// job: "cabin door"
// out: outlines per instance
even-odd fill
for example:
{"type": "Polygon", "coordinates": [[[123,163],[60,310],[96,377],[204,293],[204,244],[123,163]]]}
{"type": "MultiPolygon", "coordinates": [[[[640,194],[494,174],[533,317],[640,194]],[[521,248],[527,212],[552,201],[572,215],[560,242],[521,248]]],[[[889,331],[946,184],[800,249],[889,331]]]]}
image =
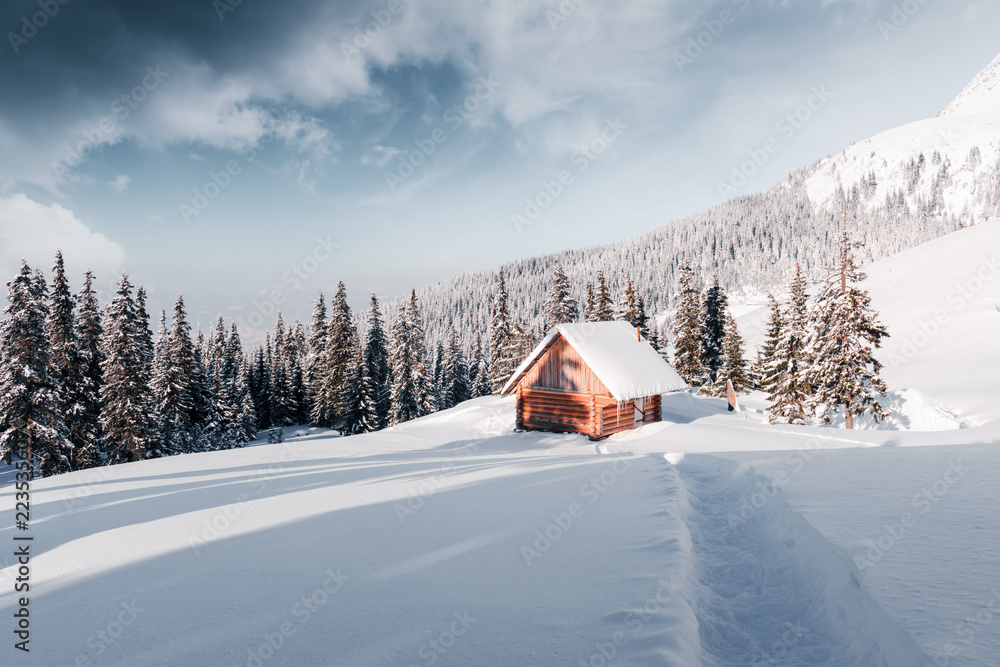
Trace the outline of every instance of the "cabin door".
{"type": "Polygon", "coordinates": [[[644,421],[644,408],[645,398],[638,398],[633,401],[634,407],[634,427],[639,427],[644,421]]]}

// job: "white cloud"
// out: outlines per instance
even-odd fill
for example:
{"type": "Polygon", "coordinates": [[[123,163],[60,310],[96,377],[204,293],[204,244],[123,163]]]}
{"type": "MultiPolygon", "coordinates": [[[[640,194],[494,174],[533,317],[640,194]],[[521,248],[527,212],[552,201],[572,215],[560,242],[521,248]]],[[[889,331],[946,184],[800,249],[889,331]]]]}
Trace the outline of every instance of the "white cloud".
{"type": "Polygon", "coordinates": [[[402,150],[391,146],[378,145],[377,144],[372,147],[372,152],[363,154],[360,159],[361,163],[367,165],[374,164],[378,167],[383,167],[403,152],[402,150]]]}
{"type": "Polygon", "coordinates": [[[34,201],[21,192],[8,197],[0,197],[0,274],[5,281],[20,271],[21,259],[26,259],[32,268],[43,268],[47,274],[57,250],[62,248],[68,271],[78,285],[83,272],[88,269],[93,270],[101,283],[114,278],[122,269],[125,253],[122,246],[100,234],[92,231],[69,210],[57,204],[47,205],[34,201]]]}
{"type": "Polygon", "coordinates": [[[119,175],[107,184],[115,191],[120,193],[125,191],[130,183],[131,177],[127,175],[119,175]]]}

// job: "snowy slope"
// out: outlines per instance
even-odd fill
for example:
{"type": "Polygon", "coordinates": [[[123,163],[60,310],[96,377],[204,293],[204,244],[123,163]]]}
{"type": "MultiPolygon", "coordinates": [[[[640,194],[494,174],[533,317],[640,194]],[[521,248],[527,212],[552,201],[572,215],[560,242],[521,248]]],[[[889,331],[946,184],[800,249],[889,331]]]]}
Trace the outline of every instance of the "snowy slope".
{"type": "MultiPolygon", "coordinates": [[[[601,453],[583,436],[512,432],[513,399],[487,397],[385,432],[343,439],[313,434],[240,450],[181,456],[59,476],[35,483],[32,587],[33,649],[30,659],[4,645],[1,664],[214,665],[567,665],[596,664],[705,666],[751,664],[786,655],[795,664],[909,666],[921,660],[918,646],[860,584],[859,571],[848,559],[781,499],[735,525],[741,500],[757,483],[756,477],[721,460],[601,453]]],[[[0,526],[12,525],[10,486],[0,492],[0,526]]],[[[0,613],[9,618],[15,600],[6,584],[0,593],[0,613]]],[[[731,432],[715,428],[708,435],[717,444],[731,440],[731,432]]],[[[15,571],[9,559],[0,579],[9,583],[15,571]]]]}
{"type": "Polygon", "coordinates": [[[885,203],[887,197],[902,194],[913,210],[939,197],[942,206],[938,211],[960,216],[968,222],[981,222],[997,214],[997,202],[990,198],[997,190],[997,169],[1000,150],[1000,56],[997,57],[935,118],[918,121],[893,129],[852,145],[840,154],[823,159],[806,170],[806,186],[810,201],[820,208],[839,208],[835,195],[841,187],[848,194],[857,185],[864,202],[870,207],[885,203]],[[867,189],[862,181],[873,174],[877,185],[867,189]],[[919,174],[911,171],[912,162],[920,164],[919,174]]]}

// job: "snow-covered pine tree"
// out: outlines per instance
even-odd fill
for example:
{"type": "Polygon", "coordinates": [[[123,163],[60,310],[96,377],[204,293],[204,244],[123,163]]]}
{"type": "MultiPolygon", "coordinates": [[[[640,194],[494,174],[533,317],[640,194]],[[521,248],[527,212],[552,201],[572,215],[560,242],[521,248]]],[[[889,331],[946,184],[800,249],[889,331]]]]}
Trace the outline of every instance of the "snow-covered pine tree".
{"type": "Polygon", "coordinates": [[[499,393],[510,378],[515,368],[515,342],[513,336],[513,329],[507,302],[508,299],[503,269],[500,269],[496,293],[493,300],[490,328],[489,355],[490,379],[491,393],[499,393]]]}
{"type": "Polygon", "coordinates": [[[492,393],[490,385],[490,371],[486,355],[482,355],[479,361],[478,366],[477,378],[473,388],[473,397],[481,397],[490,395],[492,393]]]}
{"type": "Polygon", "coordinates": [[[769,302],[769,316],[765,341],[758,349],[754,372],[757,379],[757,389],[769,394],[773,393],[779,378],[784,370],[784,359],[777,354],[784,332],[784,320],[781,306],[772,294],[768,294],[769,302]]]}
{"type": "Polygon", "coordinates": [[[203,356],[205,366],[219,423],[219,448],[225,449],[232,448],[242,432],[238,422],[239,407],[233,401],[233,387],[237,370],[238,359],[230,354],[227,335],[223,318],[218,316],[214,330],[207,344],[207,349],[203,356]]]}
{"type": "Polygon", "coordinates": [[[468,377],[470,386],[473,396],[475,395],[475,386],[478,378],[479,364],[482,357],[482,346],[481,335],[477,332],[474,344],[468,362],[468,377]]]}
{"type": "Polygon", "coordinates": [[[352,362],[343,384],[341,401],[339,409],[342,419],[342,433],[347,436],[373,431],[377,429],[376,401],[365,361],[365,354],[363,349],[359,348],[352,362]]]}
{"type": "Polygon", "coordinates": [[[417,410],[417,418],[434,412],[434,404],[432,392],[432,379],[426,366],[425,341],[424,327],[417,296],[414,289],[411,289],[410,301],[407,305],[407,316],[409,328],[411,355],[415,363],[415,374],[413,380],[417,410]]]}
{"type": "Polygon", "coordinates": [[[782,317],[783,326],[782,337],[775,353],[774,367],[780,368],[769,396],[769,419],[772,423],[781,422],[805,424],[809,411],[809,392],[807,374],[809,364],[806,347],[809,321],[808,298],[805,279],[797,263],[795,276],[789,288],[789,298],[786,310],[782,317]]]}
{"type": "Polygon", "coordinates": [[[646,312],[645,303],[641,295],[637,295],[636,320],[635,325],[644,337],[647,337],[654,346],[657,344],[655,333],[649,329],[649,318],[646,312]]]}
{"type": "Polygon", "coordinates": [[[256,430],[262,430],[270,428],[272,423],[271,416],[271,402],[270,389],[271,383],[269,357],[271,356],[269,352],[270,344],[268,333],[264,345],[257,348],[250,377],[250,388],[256,419],[256,430]]]}
{"type": "Polygon", "coordinates": [[[446,409],[444,390],[446,383],[444,376],[444,365],[445,351],[443,343],[439,341],[436,346],[433,354],[432,373],[431,375],[432,379],[431,389],[433,401],[436,410],[446,409]]]}
{"type": "Polygon", "coordinates": [[[847,231],[845,214],[845,224],[841,240],[838,270],[827,282],[817,301],[817,318],[808,344],[812,363],[808,373],[808,382],[813,391],[809,406],[823,408],[826,422],[843,407],[847,429],[853,428],[853,417],[870,412],[876,422],[890,415],[876,398],[886,394],[886,385],[879,375],[882,365],[872,354],[889,334],[871,306],[871,299],[867,291],[858,286],[868,277],[857,265],[853,249],[862,245],[851,240],[847,231]]]}
{"type": "Polygon", "coordinates": [[[702,312],[702,363],[708,373],[708,384],[714,386],[718,378],[718,372],[724,361],[725,318],[728,307],[728,300],[724,290],[719,283],[716,275],[711,286],[706,290],[702,312]]]}
{"type": "Polygon", "coordinates": [[[102,374],[101,369],[101,341],[103,330],[101,309],[93,286],[93,274],[88,270],[84,276],[84,283],[77,298],[76,332],[82,360],[80,399],[84,407],[83,419],[86,425],[84,429],[93,434],[93,438],[87,443],[75,449],[75,468],[80,469],[92,467],[103,463],[103,455],[101,449],[100,415],[101,411],[100,392],[102,374]]]}
{"type": "Polygon", "coordinates": [[[414,373],[413,383],[417,409],[417,417],[425,416],[434,412],[436,408],[432,392],[432,388],[433,379],[425,363],[419,362],[414,373]]]}
{"type": "Polygon", "coordinates": [[[226,348],[226,364],[234,367],[233,380],[229,389],[228,403],[234,409],[236,418],[230,438],[231,446],[240,447],[256,438],[257,434],[257,422],[250,380],[250,363],[244,352],[236,323],[232,322],[226,348]]]}
{"type": "Polygon", "coordinates": [[[72,467],[73,448],[62,412],[64,403],[58,380],[50,361],[51,346],[45,330],[50,308],[46,302],[47,286],[41,273],[34,273],[22,259],[21,271],[8,285],[8,306],[3,311],[8,317],[0,323],[0,456],[6,465],[18,460],[29,461],[31,470],[45,476],[67,471],[72,467]]]}
{"type": "Polygon", "coordinates": [[[194,451],[205,451],[225,448],[222,422],[212,389],[212,382],[207,369],[206,360],[208,347],[199,325],[194,347],[195,355],[195,371],[192,387],[193,406],[191,419],[194,451]]]}
{"type": "Polygon", "coordinates": [[[391,408],[390,373],[388,354],[388,345],[384,330],[383,322],[376,296],[372,293],[367,320],[368,329],[365,337],[364,360],[367,375],[371,384],[372,396],[375,402],[375,416],[372,426],[372,430],[379,430],[388,426],[391,408]]]}
{"type": "Polygon", "coordinates": [[[391,410],[390,423],[399,424],[414,418],[418,415],[417,395],[414,379],[414,368],[418,362],[414,359],[410,341],[411,335],[406,303],[400,304],[397,316],[391,327],[390,336],[390,362],[392,370],[391,399],[391,410]]]}
{"type": "Polygon", "coordinates": [[[454,328],[452,328],[448,340],[448,345],[445,349],[443,363],[441,392],[443,409],[451,408],[460,403],[470,399],[472,395],[471,387],[468,377],[468,371],[461,346],[454,328]]]}
{"type": "Polygon", "coordinates": [[[289,373],[289,367],[277,353],[278,345],[275,349],[274,361],[271,372],[270,398],[271,426],[279,428],[292,425],[294,421],[294,406],[292,405],[291,388],[289,373]]]}
{"type": "Polygon", "coordinates": [[[744,356],[744,342],[738,330],[737,324],[731,313],[727,307],[725,315],[725,335],[723,343],[723,364],[717,378],[718,394],[722,394],[725,390],[726,381],[731,380],[735,391],[740,392],[748,386],[747,365],[744,356]]]}
{"type": "Polygon", "coordinates": [[[586,290],[586,298],[584,312],[584,321],[589,322],[596,321],[596,304],[593,283],[588,280],[586,290]]]}
{"type": "Polygon", "coordinates": [[[626,284],[619,310],[617,319],[626,321],[634,327],[637,326],[638,316],[638,295],[632,282],[631,276],[626,275],[626,284]]]}
{"type": "Polygon", "coordinates": [[[316,398],[324,372],[326,360],[327,332],[327,310],[324,294],[320,292],[312,313],[307,339],[307,351],[304,363],[307,391],[308,414],[312,415],[316,398]]]}
{"type": "Polygon", "coordinates": [[[603,271],[598,271],[595,298],[594,321],[611,321],[615,319],[614,307],[609,288],[603,271]]]}
{"type": "Polygon", "coordinates": [[[88,405],[86,367],[86,358],[80,344],[76,328],[75,301],[70,291],[69,282],[66,276],[63,257],[61,251],[56,254],[49,304],[49,311],[46,323],[46,332],[50,347],[49,370],[61,392],[63,400],[62,412],[73,453],[69,463],[70,468],[76,468],[84,449],[95,448],[97,426],[88,417],[88,405]]]}
{"type": "Polygon", "coordinates": [[[305,409],[307,403],[304,373],[301,366],[297,355],[293,355],[290,362],[289,371],[289,389],[290,407],[289,411],[293,424],[306,424],[308,421],[308,414],[305,409]]]}
{"type": "Polygon", "coordinates": [[[558,324],[576,322],[579,318],[577,301],[572,297],[572,292],[569,280],[561,265],[557,265],[553,274],[553,280],[545,304],[545,321],[544,325],[546,332],[558,324]]]}
{"type": "Polygon", "coordinates": [[[175,303],[173,316],[160,366],[155,369],[153,384],[156,396],[156,411],[159,417],[159,428],[161,436],[161,449],[152,453],[159,456],[195,451],[197,445],[196,422],[196,377],[198,372],[194,345],[182,295],[178,295],[175,303]]]}
{"type": "Polygon", "coordinates": [[[674,323],[674,366],[681,378],[693,386],[701,386],[707,380],[707,373],[702,363],[703,353],[703,341],[701,311],[701,293],[694,285],[693,273],[688,263],[680,265],[678,276],[678,291],[673,300],[677,307],[674,323]]]}
{"type": "Polygon", "coordinates": [[[286,330],[282,313],[279,309],[276,314],[276,321],[273,340],[275,363],[286,363],[290,357],[288,350],[288,342],[286,338],[286,330]]]}
{"type": "Polygon", "coordinates": [[[132,293],[132,286],[127,277],[123,274],[115,297],[107,307],[101,346],[102,359],[101,412],[100,423],[103,441],[102,449],[109,464],[143,460],[151,450],[157,450],[159,439],[156,408],[151,393],[149,369],[143,367],[146,362],[146,353],[132,293]]]}
{"type": "Polygon", "coordinates": [[[332,428],[337,417],[337,410],[340,400],[344,379],[353,361],[354,353],[358,346],[358,336],[354,325],[343,282],[339,282],[337,291],[332,303],[330,320],[327,329],[326,358],[312,416],[313,421],[316,425],[332,428]]]}

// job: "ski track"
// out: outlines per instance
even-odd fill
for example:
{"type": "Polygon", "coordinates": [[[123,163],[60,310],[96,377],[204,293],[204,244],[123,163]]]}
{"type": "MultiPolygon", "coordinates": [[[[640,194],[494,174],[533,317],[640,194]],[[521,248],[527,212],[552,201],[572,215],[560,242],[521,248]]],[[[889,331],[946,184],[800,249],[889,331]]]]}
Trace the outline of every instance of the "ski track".
{"type": "Polygon", "coordinates": [[[759,476],[729,461],[706,455],[689,455],[677,464],[678,482],[686,499],[686,521],[692,544],[692,566],[688,597],[698,619],[703,666],[758,665],[812,665],[878,667],[910,667],[928,664],[913,639],[899,629],[863,588],[857,572],[845,554],[823,538],[807,521],[787,506],[779,489],[773,489],[759,476]]]}

